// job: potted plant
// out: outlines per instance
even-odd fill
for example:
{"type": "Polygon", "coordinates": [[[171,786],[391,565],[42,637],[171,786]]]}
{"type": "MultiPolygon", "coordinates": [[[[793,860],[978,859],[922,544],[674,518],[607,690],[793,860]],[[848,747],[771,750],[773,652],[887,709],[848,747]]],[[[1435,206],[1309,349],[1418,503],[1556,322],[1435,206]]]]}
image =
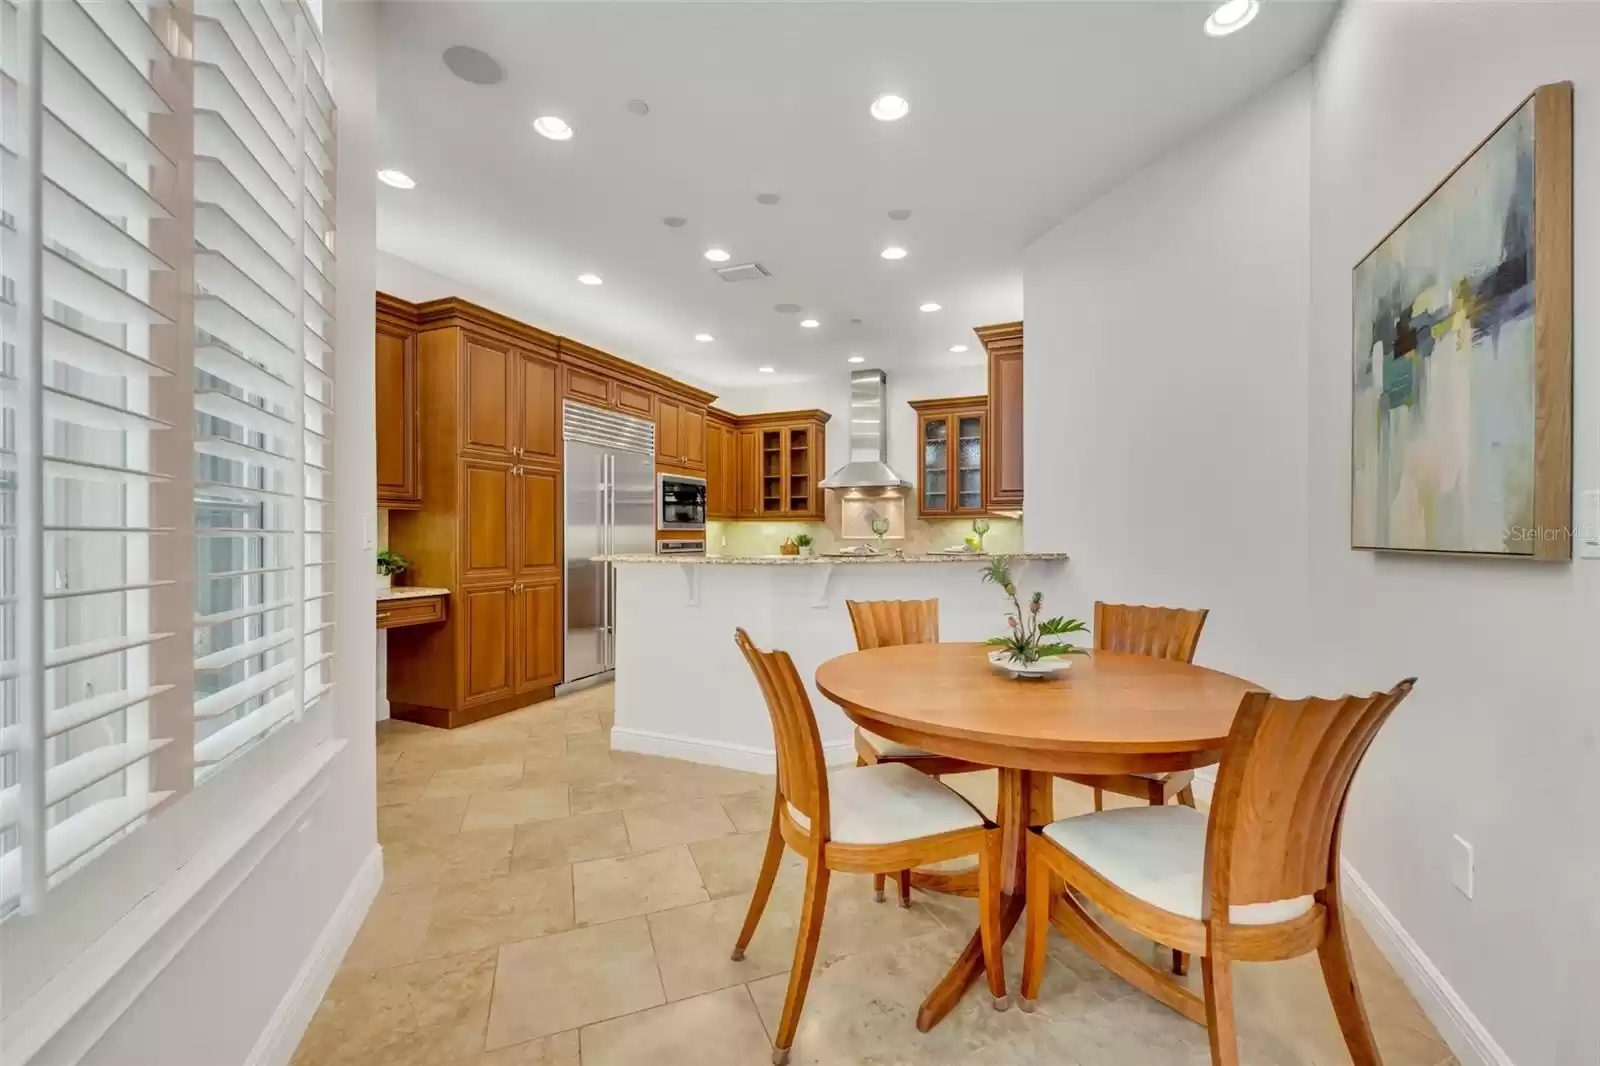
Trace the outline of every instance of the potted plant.
{"type": "Polygon", "coordinates": [[[971,527],[975,542],[969,538],[975,552],[980,554],[984,553],[984,538],[991,528],[990,522],[983,518],[975,518],[972,523],[971,527]]]}
{"type": "Polygon", "coordinates": [[[812,557],[814,553],[813,544],[813,539],[808,533],[798,533],[793,539],[799,550],[799,554],[803,557],[812,557]]]}
{"type": "Polygon", "coordinates": [[[1011,600],[1012,610],[1006,615],[1007,633],[986,640],[990,647],[998,649],[990,654],[990,661],[1018,678],[1044,676],[1071,665],[1065,657],[1086,653],[1086,649],[1058,639],[1071,634],[1090,632],[1080,620],[1061,618],[1041,619],[1043,593],[1036,591],[1030,596],[1026,611],[1021,607],[1008,558],[1001,555],[982,568],[982,581],[999,586],[1011,600]]]}
{"type": "Polygon", "coordinates": [[[379,588],[388,588],[392,586],[394,576],[405,572],[409,567],[409,563],[403,556],[385,549],[377,554],[376,560],[379,588]]]}

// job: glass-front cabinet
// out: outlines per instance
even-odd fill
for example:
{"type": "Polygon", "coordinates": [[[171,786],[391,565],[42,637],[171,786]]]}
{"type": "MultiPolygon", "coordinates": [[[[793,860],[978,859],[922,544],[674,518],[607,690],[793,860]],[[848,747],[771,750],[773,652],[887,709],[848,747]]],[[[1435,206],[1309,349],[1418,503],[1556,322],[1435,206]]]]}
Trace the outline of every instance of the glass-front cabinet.
{"type": "Polygon", "coordinates": [[[915,401],[910,402],[918,415],[919,460],[917,489],[919,514],[930,516],[979,514],[984,513],[983,444],[987,397],[977,396],[915,401]]]}

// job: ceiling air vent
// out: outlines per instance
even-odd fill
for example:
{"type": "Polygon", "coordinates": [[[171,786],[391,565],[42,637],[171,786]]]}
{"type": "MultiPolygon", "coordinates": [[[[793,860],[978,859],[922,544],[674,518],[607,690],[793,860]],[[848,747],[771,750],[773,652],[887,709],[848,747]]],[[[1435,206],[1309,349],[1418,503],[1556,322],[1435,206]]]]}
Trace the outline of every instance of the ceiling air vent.
{"type": "Polygon", "coordinates": [[[715,268],[715,272],[726,282],[736,282],[754,280],[771,276],[769,271],[758,263],[752,262],[744,264],[734,265],[715,268]]]}

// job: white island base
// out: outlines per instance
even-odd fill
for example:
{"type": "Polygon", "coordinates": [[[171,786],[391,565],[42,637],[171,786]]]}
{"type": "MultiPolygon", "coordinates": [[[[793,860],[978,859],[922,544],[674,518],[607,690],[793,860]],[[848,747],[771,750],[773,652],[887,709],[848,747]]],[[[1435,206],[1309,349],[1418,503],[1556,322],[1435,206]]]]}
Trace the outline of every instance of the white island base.
{"type": "MultiPolygon", "coordinates": [[[[979,641],[1002,632],[1007,602],[1001,590],[979,579],[986,556],[855,559],[746,559],[614,556],[618,586],[613,750],[666,756],[761,773],[776,771],[772,728],[760,689],[734,643],[734,630],[742,625],[760,648],[790,653],[815,709],[825,756],[831,766],[854,763],[853,726],[840,709],[814,690],[814,672],[823,661],[856,649],[845,600],[938,598],[943,641],[979,641]]],[[[1043,591],[1047,610],[1064,604],[1065,555],[1036,553],[1010,556],[1020,595],[1043,591]]]]}

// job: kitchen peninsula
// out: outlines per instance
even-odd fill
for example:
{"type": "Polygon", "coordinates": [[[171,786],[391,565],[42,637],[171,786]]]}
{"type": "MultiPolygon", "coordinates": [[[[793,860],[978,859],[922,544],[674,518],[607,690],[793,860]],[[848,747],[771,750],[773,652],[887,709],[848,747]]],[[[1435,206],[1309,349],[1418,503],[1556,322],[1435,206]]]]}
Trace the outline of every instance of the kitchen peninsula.
{"type": "MultiPolygon", "coordinates": [[[[734,629],[743,626],[760,647],[784,649],[793,657],[815,709],[825,756],[830,764],[853,763],[852,726],[840,709],[816,692],[811,681],[819,663],[856,648],[845,600],[939,598],[941,637],[947,641],[979,641],[1002,631],[1006,601],[999,590],[982,582],[980,571],[990,556],[969,554],[672,558],[655,555],[610,555],[618,580],[614,750],[656,754],[765,773],[774,772],[772,729],[756,683],[732,642],[734,629]]],[[[1023,593],[1042,591],[1048,606],[1064,602],[1065,553],[1020,553],[1011,555],[1023,593]]]]}

